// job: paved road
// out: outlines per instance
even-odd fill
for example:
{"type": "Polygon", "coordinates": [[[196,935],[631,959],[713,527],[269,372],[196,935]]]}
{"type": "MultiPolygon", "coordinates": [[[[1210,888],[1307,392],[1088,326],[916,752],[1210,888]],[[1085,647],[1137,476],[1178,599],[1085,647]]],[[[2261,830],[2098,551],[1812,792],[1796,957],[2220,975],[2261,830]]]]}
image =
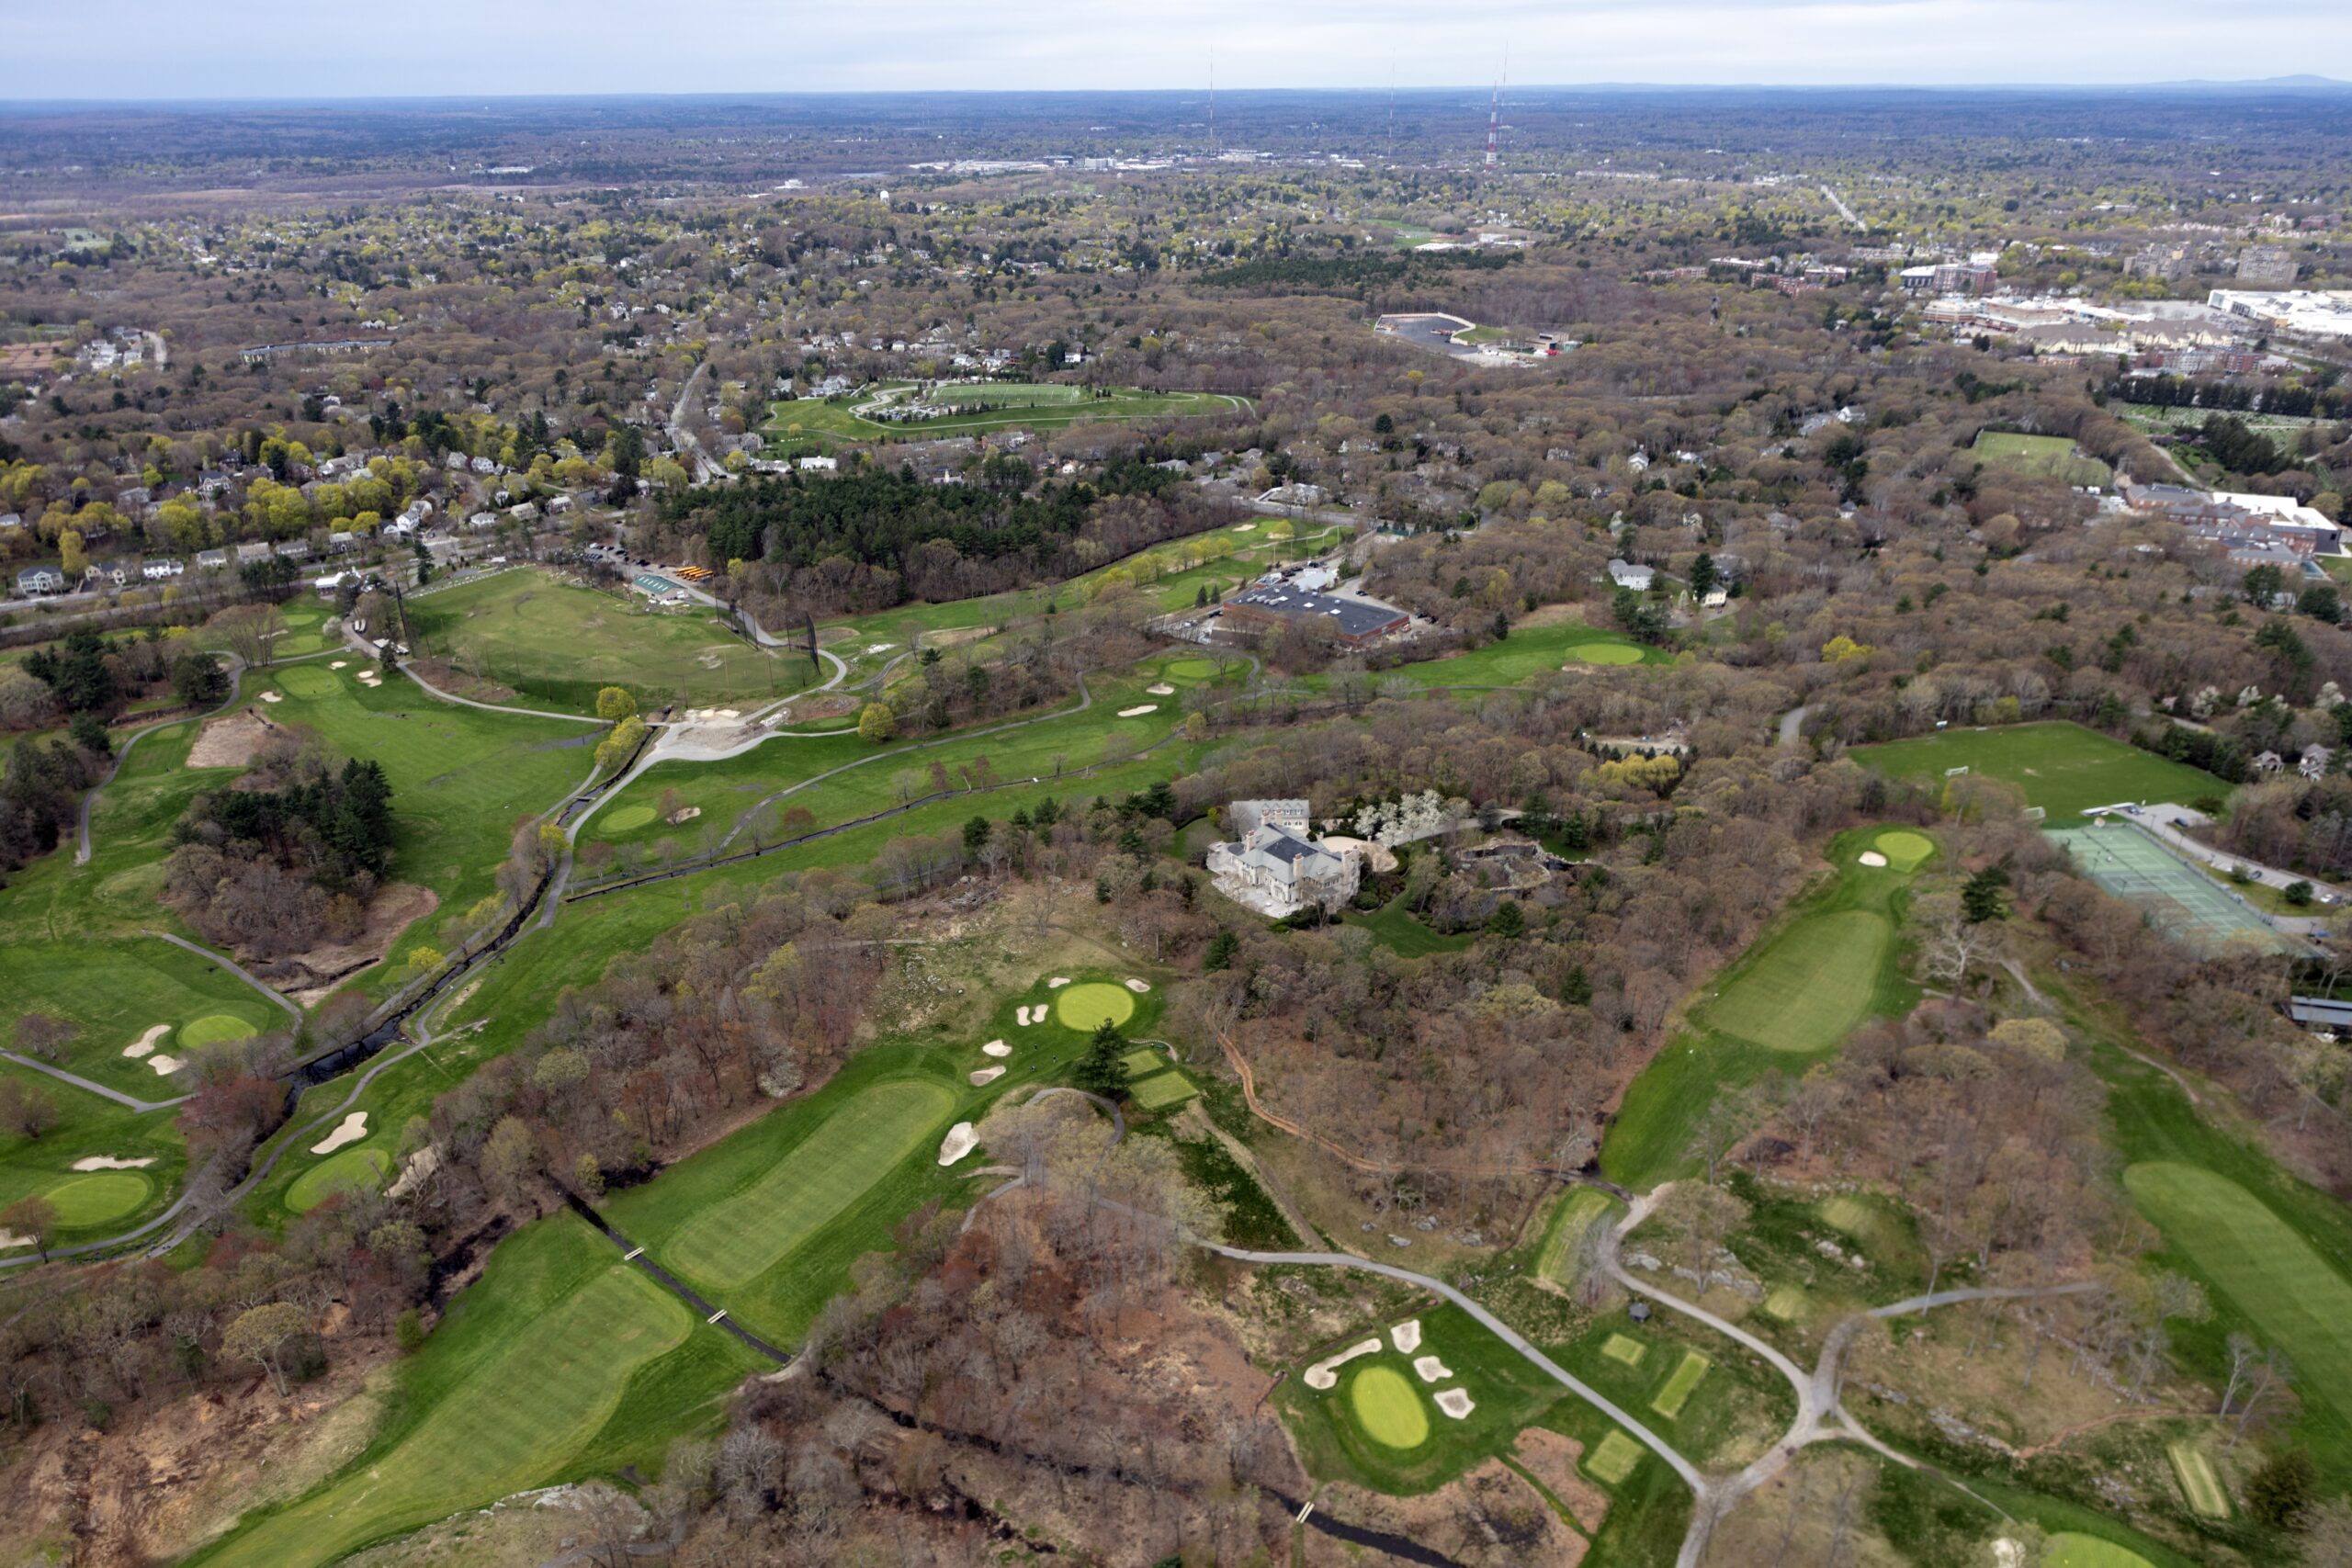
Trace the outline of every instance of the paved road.
{"type": "Polygon", "coordinates": [[[1822,183],[1817,187],[1824,197],[1833,205],[1843,220],[1858,230],[1865,230],[1869,227],[1826,183],[1822,183]]]}
{"type": "MultiPolygon", "coordinates": [[[[457,695],[435,685],[420,674],[411,664],[401,664],[401,672],[435,698],[450,704],[485,711],[598,726],[605,722],[593,716],[487,703],[457,695]]],[[[356,634],[346,633],[352,643],[352,649],[372,660],[379,657],[376,649],[356,634]]]]}
{"type": "Polygon", "coordinates": [[[2298,881],[2308,881],[2315,890],[2342,899],[2352,896],[2351,888],[2271,866],[2225,852],[2189,836],[2185,829],[2211,826],[2211,818],[2188,807],[2159,802],[2130,813],[2120,806],[2092,808],[2086,815],[2114,814],[2138,826],[2171,848],[2224,873],[2242,872],[2253,882],[2274,888],[2283,888],[2298,881]]]}
{"type": "MultiPolygon", "coordinates": [[[[140,1112],[157,1111],[179,1104],[188,1097],[185,1096],[161,1101],[145,1101],[51,1064],[8,1050],[0,1050],[0,1058],[95,1094],[140,1112]]],[[[52,1256],[59,1255],[62,1249],[52,1249],[52,1256]]]]}
{"type": "Polygon", "coordinates": [[[681,392],[669,415],[667,428],[673,444],[692,463],[695,482],[704,483],[724,480],[729,477],[723,468],[714,462],[686,425],[686,413],[696,387],[707,372],[707,361],[696,365],[682,385],[681,392]]]}
{"type": "Polygon", "coordinates": [[[1781,746],[1792,747],[1802,743],[1801,728],[1803,721],[1811,710],[1810,705],[1801,705],[1783,715],[1780,721],[1778,739],[1781,746]]]}

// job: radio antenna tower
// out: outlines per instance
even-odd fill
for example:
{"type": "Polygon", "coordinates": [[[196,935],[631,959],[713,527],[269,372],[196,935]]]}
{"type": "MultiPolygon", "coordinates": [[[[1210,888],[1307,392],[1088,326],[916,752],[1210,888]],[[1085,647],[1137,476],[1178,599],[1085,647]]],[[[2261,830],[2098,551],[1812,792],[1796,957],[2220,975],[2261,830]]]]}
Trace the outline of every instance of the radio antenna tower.
{"type": "Polygon", "coordinates": [[[1213,156],[1220,151],[1216,137],[1216,88],[1215,51],[1213,43],[1210,50],[1209,74],[1208,131],[1213,156]]]}
{"type": "Polygon", "coordinates": [[[1489,175],[1498,169],[1498,149],[1500,90],[1508,76],[1508,50],[1506,51],[1503,73],[1498,80],[1490,102],[1490,111],[1483,168],[1489,175]]]}

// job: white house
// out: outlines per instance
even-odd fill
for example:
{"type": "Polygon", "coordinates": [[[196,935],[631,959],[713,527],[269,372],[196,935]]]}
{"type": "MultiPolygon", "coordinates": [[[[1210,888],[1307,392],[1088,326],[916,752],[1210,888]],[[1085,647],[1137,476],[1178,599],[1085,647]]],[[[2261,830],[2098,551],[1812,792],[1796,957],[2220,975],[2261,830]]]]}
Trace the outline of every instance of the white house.
{"type": "Polygon", "coordinates": [[[147,558],[141,564],[141,576],[148,581],[164,581],[183,575],[186,570],[184,562],[173,558],[147,558]]]}
{"type": "Polygon", "coordinates": [[[1220,894],[1260,912],[1281,918],[1310,905],[1334,910],[1353,896],[1361,881],[1363,862],[1357,851],[1334,849],[1312,836],[1307,820],[1308,802],[1301,798],[1232,802],[1227,815],[1238,840],[1210,846],[1206,865],[1220,894]]]}
{"type": "Polygon", "coordinates": [[[28,596],[61,593],[66,590],[67,582],[63,573],[56,568],[42,566],[21,570],[15,578],[17,592],[28,596]]]}
{"type": "Polygon", "coordinates": [[[1655,569],[1629,563],[1621,559],[1611,558],[1607,565],[1607,570],[1613,585],[1645,592],[1651,588],[1655,576],[1655,569]]]}
{"type": "Polygon", "coordinates": [[[2328,747],[2314,744],[2304,749],[2301,755],[2298,765],[2298,773],[2306,779],[2317,779],[2326,773],[2332,759],[2332,752],[2328,747]]]}
{"type": "Polygon", "coordinates": [[[194,562],[199,571],[210,571],[225,570],[230,562],[230,552],[224,548],[212,548],[198,552],[194,562]]]}
{"type": "Polygon", "coordinates": [[[838,460],[831,456],[805,456],[797,459],[796,467],[804,471],[835,471],[838,468],[838,460]]]}

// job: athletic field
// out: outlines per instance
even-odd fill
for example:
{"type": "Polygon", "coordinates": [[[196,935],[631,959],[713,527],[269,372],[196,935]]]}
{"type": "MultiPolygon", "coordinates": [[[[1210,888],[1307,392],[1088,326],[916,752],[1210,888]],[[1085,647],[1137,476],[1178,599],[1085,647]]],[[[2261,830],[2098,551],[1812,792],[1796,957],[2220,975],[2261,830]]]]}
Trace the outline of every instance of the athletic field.
{"type": "Polygon", "coordinates": [[[1104,397],[1085,387],[1058,383],[983,382],[936,386],[925,397],[913,383],[896,383],[865,389],[840,402],[808,399],[775,402],[763,430],[774,452],[793,453],[843,441],[921,440],[1017,428],[1055,429],[1080,423],[1163,417],[1177,418],[1249,410],[1248,400],[1216,394],[1185,391],[1156,392],[1135,388],[1110,389],[1104,397]],[[916,401],[949,411],[927,419],[894,422],[865,417],[858,410],[878,412],[893,404],[916,401]]]}
{"type": "Polygon", "coordinates": [[[2067,851],[2083,872],[2111,895],[2142,908],[2154,925],[2175,939],[2207,952],[2250,943],[2264,951],[2290,951],[2299,946],[2282,936],[2227,888],[2183,863],[2150,835],[2127,822],[2111,818],[2102,827],[2049,830],[2048,836],[2067,851]]]}
{"type": "Polygon", "coordinates": [[[2113,480],[2112,469],[2106,464],[2080,454],[2074,442],[2066,438],[1987,431],[1979,432],[1973,449],[1975,459],[1985,466],[2058,480],[2075,486],[2106,486],[2113,480]]]}
{"type": "Polygon", "coordinates": [[[1854,748],[1849,754],[1860,764],[1891,776],[1939,781],[1962,768],[2019,787],[2030,806],[2042,808],[2052,825],[2068,825],[2087,807],[2133,802],[2193,803],[2203,797],[2226,798],[2232,787],[2218,777],[2153,754],[2071,722],[2053,721],[1976,728],[1955,728],[1904,740],[1854,748]]]}

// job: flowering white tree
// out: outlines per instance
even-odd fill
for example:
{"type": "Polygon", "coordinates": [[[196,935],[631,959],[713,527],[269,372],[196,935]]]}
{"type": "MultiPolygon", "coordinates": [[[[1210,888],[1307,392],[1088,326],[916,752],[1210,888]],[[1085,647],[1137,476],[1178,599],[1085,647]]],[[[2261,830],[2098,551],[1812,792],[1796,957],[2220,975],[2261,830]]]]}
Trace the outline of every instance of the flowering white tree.
{"type": "Polygon", "coordinates": [[[1436,791],[1428,790],[1393,802],[1376,802],[1361,809],[1352,822],[1356,836],[1389,848],[1442,832],[1469,815],[1468,802],[1442,796],[1436,791]]]}

